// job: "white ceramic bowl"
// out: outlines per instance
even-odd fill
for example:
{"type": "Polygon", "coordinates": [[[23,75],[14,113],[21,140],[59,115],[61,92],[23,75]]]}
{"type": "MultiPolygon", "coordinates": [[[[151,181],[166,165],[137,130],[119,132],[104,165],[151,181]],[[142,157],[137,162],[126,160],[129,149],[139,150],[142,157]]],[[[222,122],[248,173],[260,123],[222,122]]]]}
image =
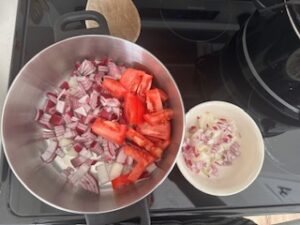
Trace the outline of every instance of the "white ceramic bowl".
{"type": "Polygon", "coordinates": [[[186,115],[186,130],[192,125],[195,124],[198,116],[206,112],[210,112],[217,117],[224,117],[234,122],[241,135],[240,143],[241,147],[241,155],[237,158],[235,160],[232,165],[219,167],[218,177],[206,177],[203,175],[195,174],[189,170],[189,169],[186,165],[181,151],[177,160],[177,164],[184,177],[197,189],[208,194],[219,196],[226,196],[235,194],[247,188],[257,177],[262,167],[264,159],[264,142],[260,131],[253,119],[243,110],[237,106],[230,103],[218,101],[212,101],[208,102],[202,103],[192,108],[186,115]]]}

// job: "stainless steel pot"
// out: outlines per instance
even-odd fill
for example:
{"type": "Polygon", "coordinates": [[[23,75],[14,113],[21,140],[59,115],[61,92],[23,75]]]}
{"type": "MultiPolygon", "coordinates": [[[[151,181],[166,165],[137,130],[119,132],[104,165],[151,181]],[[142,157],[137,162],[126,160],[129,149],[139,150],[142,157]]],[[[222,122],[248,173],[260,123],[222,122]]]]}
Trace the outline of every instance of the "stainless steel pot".
{"type": "Polygon", "coordinates": [[[2,116],[1,133],[5,154],[12,170],[21,183],[35,196],[42,201],[56,208],[73,213],[88,214],[94,214],[111,212],[131,205],[144,198],[162,183],[174,166],[183,139],[184,125],[184,108],[181,96],[176,84],[166,67],[154,56],[150,52],[135,44],[125,40],[105,35],[82,35],[64,40],[54,44],[45,49],[32,58],[20,71],[9,90],[6,98],[2,116]],[[33,120],[36,107],[42,103],[46,91],[55,87],[70,74],[76,61],[88,58],[102,57],[107,56],[117,61],[124,62],[132,67],[143,69],[154,75],[156,84],[168,93],[169,99],[169,105],[175,113],[172,123],[172,136],[171,145],[166,151],[157,169],[149,179],[115,193],[111,188],[102,189],[99,196],[83,191],[75,189],[59,175],[60,171],[54,164],[47,165],[41,161],[40,156],[46,147],[46,142],[41,138],[39,125],[33,120]]]}

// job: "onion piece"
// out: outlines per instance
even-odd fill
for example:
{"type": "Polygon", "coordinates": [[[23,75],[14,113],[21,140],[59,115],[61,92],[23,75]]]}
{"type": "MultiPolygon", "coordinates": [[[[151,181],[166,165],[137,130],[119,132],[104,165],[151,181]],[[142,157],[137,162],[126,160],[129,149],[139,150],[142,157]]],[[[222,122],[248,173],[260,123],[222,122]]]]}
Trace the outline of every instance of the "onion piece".
{"type": "Polygon", "coordinates": [[[74,174],[74,169],[71,167],[67,167],[67,168],[62,170],[61,172],[62,176],[66,177],[67,179],[73,172],[74,174]]]}
{"type": "Polygon", "coordinates": [[[121,77],[121,72],[118,67],[114,62],[110,61],[109,60],[107,64],[108,68],[108,74],[114,78],[116,79],[120,79],[121,77]]]}
{"type": "Polygon", "coordinates": [[[65,156],[65,155],[64,151],[60,148],[59,147],[56,151],[56,153],[60,158],[64,158],[65,156]]]}
{"type": "Polygon", "coordinates": [[[56,111],[60,113],[61,114],[63,114],[65,110],[65,107],[66,105],[64,101],[58,100],[56,106],[56,111]]]}
{"type": "Polygon", "coordinates": [[[89,103],[90,97],[89,99],[89,95],[85,94],[87,95],[82,96],[79,100],[78,102],[84,104],[89,103]]]}
{"type": "Polygon", "coordinates": [[[79,167],[77,171],[76,170],[73,174],[72,173],[69,177],[71,183],[75,185],[79,185],[78,184],[85,174],[89,171],[90,167],[90,166],[91,165],[83,163],[85,164],[83,164],[79,167]]]}
{"type": "Polygon", "coordinates": [[[56,135],[56,137],[63,136],[65,132],[65,129],[63,125],[58,125],[60,126],[54,126],[54,130],[56,135]]]}
{"type": "Polygon", "coordinates": [[[89,104],[93,110],[97,108],[98,104],[98,99],[99,95],[97,91],[93,90],[90,96],[89,103],[89,104]]]}
{"type": "Polygon", "coordinates": [[[78,68],[78,72],[81,74],[79,75],[86,76],[95,72],[96,68],[92,62],[88,60],[85,59],[80,65],[78,68]]]}
{"type": "Polygon", "coordinates": [[[133,162],[134,161],[132,157],[128,156],[127,155],[126,164],[128,166],[132,166],[133,162]]]}
{"type": "Polygon", "coordinates": [[[127,156],[124,152],[123,149],[120,149],[120,150],[116,159],[116,162],[121,164],[125,164],[126,160],[127,160],[127,156]]]}
{"type": "Polygon", "coordinates": [[[66,128],[66,130],[64,134],[64,137],[67,138],[74,138],[76,136],[76,132],[72,130],[70,129],[72,128],[66,128]]]}
{"type": "Polygon", "coordinates": [[[49,139],[55,137],[55,134],[53,130],[45,129],[43,129],[42,134],[43,138],[49,139]]]}
{"type": "Polygon", "coordinates": [[[96,180],[95,179],[90,173],[88,173],[81,179],[80,184],[80,186],[86,190],[87,190],[94,193],[98,194],[99,192],[99,187],[96,180]]]}
{"type": "Polygon", "coordinates": [[[107,165],[104,163],[102,163],[96,167],[97,172],[98,176],[98,182],[100,186],[109,182],[110,181],[107,165]]]}
{"type": "Polygon", "coordinates": [[[65,97],[66,95],[66,89],[62,89],[60,93],[58,95],[57,100],[59,100],[65,97]]]}
{"type": "Polygon", "coordinates": [[[86,91],[87,91],[92,87],[93,83],[89,78],[85,77],[78,77],[77,80],[80,85],[82,85],[83,89],[86,91]]]}
{"type": "Polygon", "coordinates": [[[74,110],[75,112],[81,115],[86,116],[87,116],[87,112],[86,112],[84,107],[82,106],[74,110]]]}
{"type": "Polygon", "coordinates": [[[73,146],[73,147],[75,151],[79,153],[83,148],[83,146],[81,144],[77,143],[73,146]]]}
{"type": "Polygon", "coordinates": [[[60,89],[64,89],[68,90],[69,89],[69,85],[67,81],[63,81],[59,86],[60,89]]]}
{"type": "Polygon", "coordinates": [[[113,163],[109,174],[110,180],[112,180],[118,177],[122,174],[123,167],[124,166],[120,163],[114,162],[116,163],[113,163]]]}
{"type": "Polygon", "coordinates": [[[41,159],[46,163],[50,163],[54,160],[56,156],[56,152],[58,145],[56,141],[50,140],[50,143],[49,143],[47,148],[45,152],[41,155],[41,159]]]}
{"type": "Polygon", "coordinates": [[[63,118],[59,115],[57,114],[53,114],[53,116],[52,114],[49,122],[54,125],[62,125],[63,123],[63,118]]]}
{"type": "Polygon", "coordinates": [[[87,161],[87,158],[81,155],[78,155],[78,156],[70,160],[70,161],[73,166],[74,167],[76,168],[81,166],[82,165],[87,161]]]}
{"type": "Polygon", "coordinates": [[[51,115],[46,113],[43,113],[43,114],[40,119],[39,122],[39,123],[47,128],[50,128],[51,127],[50,123],[51,115]]]}
{"type": "Polygon", "coordinates": [[[38,109],[37,108],[36,113],[34,120],[36,121],[40,120],[44,112],[42,111],[44,110],[38,109]]]}

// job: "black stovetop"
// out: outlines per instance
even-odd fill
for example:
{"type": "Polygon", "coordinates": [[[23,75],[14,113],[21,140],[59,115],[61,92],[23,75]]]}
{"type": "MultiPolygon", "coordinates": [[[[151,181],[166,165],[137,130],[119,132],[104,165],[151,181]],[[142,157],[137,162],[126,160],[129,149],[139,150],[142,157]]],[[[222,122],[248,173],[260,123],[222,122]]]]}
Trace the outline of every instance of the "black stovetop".
{"type": "MultiPolygon", "coordinates": [[[[254,7],[250,1],[228,1],[224,0],[200,1],[135,0],[136,4],[142,19],[142,31],[137,43],[147,49],[159,58],[168,68],[178,84],[187,110],[193,106],[207,100],[224,100],[240,105],[253,116],[255,120],[259,122],[258,113],[253,108],[261,107],[253,99],[252,91],[247,97],[240,94],[243,90],[239,79],[234,79],[226,71],[222,65],[235,54],[223,57],[222,49],[240,28],[241,24],[253,11],[254,7]],[[180,28],[183,22],[185,29],[180,28]]],[[[265,138],[266,155],[264,166],[261,173],[255,182],[243,192],[230,197],[216,197],[205,194],[197,190],[187,182],[176,167],[165,181],[152,195],[153,202],[151,209],[151,216],[176,215],[190,216],[200,213],[211,213],[230,214],[296,211],[300,209],[300,165],[297,159],[297,143],[297,136],[300,132],[299,128],[265,138]],[[292,142],[295,148],[289,149],[292,142]]],[[[53,23],[59,15],[76,10],[83,10],[86,2],[82,0],[29,0],[19,2],[10,80],[12,81],[22,66],[32,57],[42,49],[54,43],[53,28],[53,23]]],[[[10,170],[3,156],[1,160],[0,207],[0,223],[41,223],[45,222],[58,223],[80,222],[83,217],[79,215],[68,214],[46,205],[38,200],[22,187],[10,170]]]]}

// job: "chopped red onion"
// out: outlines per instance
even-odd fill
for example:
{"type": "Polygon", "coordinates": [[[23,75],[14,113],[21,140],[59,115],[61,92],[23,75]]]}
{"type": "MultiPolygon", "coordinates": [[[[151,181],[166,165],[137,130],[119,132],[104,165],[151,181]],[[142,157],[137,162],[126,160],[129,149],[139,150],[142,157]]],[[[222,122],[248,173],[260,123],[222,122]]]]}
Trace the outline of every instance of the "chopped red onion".
{"type": "Polygon", "coordinates": [[[46,99],[46,100],[43,107],[43,111],[45,112],[49,112],[49,108],[50,109],[56,106],[55,102],[51,101],[50,99],[46,99]]]}
{"type": "Polygon", "coordinates": [[[78,156],[72,159],[70,160],[72,161],[70,161],[72,165],[76,168],[79,167],[87,161],[87,158],[81,155],[78,155],[78,156]]]}
{"type": "Polygon", "coordinates": [[[55,134],[53,130],[43,129],[42,134],[43,138],[49,139],[55,137],[55,134]]]}
{"type": "Polygon", "coordinates": [[[58,100],[56,106],[56,111],[62,114],[63,114],[65,109],[65,105],[66,105],[64,101],[58,100]]]}
{"type": "Polygon", "coordinates": [[[62,136],[64,135],[65,131],[65,130],[64,126],[60,125],[58,126],[54,126],[54,130],[57,137],[62,136]]]}
{"type": "Polygon", "coordinates": [[[78,71],[81,75],[86,76],[95,72],[96,68],[92,62],[88,60],[84,60],[78,68],[78,71]]]}
{"type": "Polygon", "coordinates": [[[59,86],[60,89],[67,89],[65,90],[69,89],[69,85],[67,81],[63,81],[59,86]]]}
{"type": "Polygon", "coordinates": [[[62,89],[57,98],[57,100],[59,100],[65,97],[66,95],[66,89],[62,89]]]}
{"type": "Polygon", "coordinates": [[[127,159],[127,155],[124,153],[123,149],[120,149],[120,150],[116,159],[116,162],[121,164],[125,164],[127,159]]]}
{"type": "Polygon", "coordinates": [[[40,120],[43,115],[44,112],[42,111],[44,110],[38,109],[37,108],[36,113],[34,120],[36,121],[40,120]]]}
{"type": "Polygon", "coordinates": [[[80,83],[85,91],[87,91],[92,87],[93,83],[89,78],[85,77],[78,77],[77,79],[78,83],[80,83]]]}
{"type": "Polygon", "coordinates": [[[117,79],[120,79],[121,75],[121,73],[118,67],[114,62],[110,61],[108,61],[108,74],[113,77],[117,79]]]}
{"type": "Polygon", "coordinates": [[[65,155],[64,151],[60,148],[59,147],[56,151],[56,153],[60,158],[64,158],[65,156],[65,155]]]}
{"type": "Polygon", "coordinates": [[[83,177],[89,170],[90,169],[90,165],[88,164],[83,163],[74,173],[69,176],[69,179],[72,184],[77,185],[83,177]]]}
{"type": "Polygon", "coordinates": [[[97,172],[98,176],[98,182],[100,186],[109,182],[110,180],[108,171],[107,167],[105,163],[102,163],[96,167],[97,172]]]}
{"type": "Polygon", "coordinates": [[[54,141],[50,140],[47,148],[45,152],[41,155],[41,159],[46,163],[50,163],[54,160],[56,156],[56,152],[58,145],[56,141],[54,141]]]}
{"type": "Polygon", "coordinates": [[[89,95],[85,94],[87,95],[82,96],[79,100],[78,102],[82,104],[86,104],[89,103],[90,97],[89,99],[89,95]]]}
{"type": "Polygon", "coordinates": [[[61,174],[65,177],[68,178],[74,171],[75,170],[71,167],[67,167],[67,168],[62,170],[61,174]]]}
{"type": "Polygon", "coordinates": [[[111,180],[115,179],[115,178],[120,176],[122,174],[123,166],[121,163],[115,162],[112,165],[109,175],[110,179],[111,180]]]}
{"type": "Polygon", "coordinates": [[[58,125],[62,125],[63,123],[63,119],[60,115],[56,114],[53,114],[53,116],[52,114],[49,122],[53,125],[57,126],[58,125]]]}
{"type": "Polygon", "coordinates": [[[84,107],[82,106],[74,110],[75,112],[81,115],[86,116],[87,116],[87,112],[86,112],[84,107]]]}

